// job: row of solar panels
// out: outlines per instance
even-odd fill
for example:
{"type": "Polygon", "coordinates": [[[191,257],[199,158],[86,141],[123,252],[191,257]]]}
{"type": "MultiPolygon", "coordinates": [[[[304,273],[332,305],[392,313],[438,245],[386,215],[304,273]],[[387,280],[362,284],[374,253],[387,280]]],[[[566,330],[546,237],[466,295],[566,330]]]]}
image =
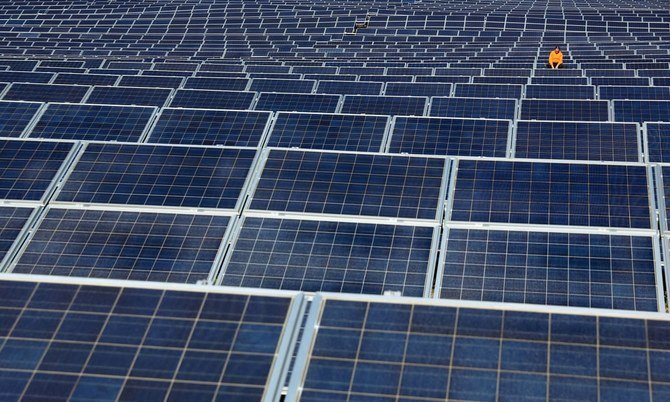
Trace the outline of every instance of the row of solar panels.
{"type": "Polygon", "coordinates": [[[321,292],[311,302],[298,292],[242,292],[229,288],[179,286],[139,288],[134,284],[116,282],[48,281],[4,276],[0,282],[1,337],[0,352],[2,386],[0,394],[4,400],[35,399],[90,400],[104,398],[126,400],[174,400],[279,401],[294,351],[300,347],[286,401],[348,400],[367,401],[418,400],[547,399],[554,400],[665,400],[670,394],[670,378],[667,373],[670,327],[667,315],[559,309],[543,310],[516,306],[375,297],[340,296],[321,292]],[[306,318],[304,333],[299,329],[306,318]]]}

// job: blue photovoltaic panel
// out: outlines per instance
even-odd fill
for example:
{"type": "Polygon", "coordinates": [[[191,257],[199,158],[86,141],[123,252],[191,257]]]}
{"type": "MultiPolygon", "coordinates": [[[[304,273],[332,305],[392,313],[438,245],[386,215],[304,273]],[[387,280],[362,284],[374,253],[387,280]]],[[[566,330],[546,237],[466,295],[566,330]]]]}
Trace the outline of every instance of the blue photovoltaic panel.
{"type": "Polygon", "coordinates": [[[90,86],[61,85],[22,83],[14,83],[7,91],[3,97],[4,100],[17,100],[43,102],[65,102],[76,103],[81,102],[88,91],[90,86]]]}
{"type": "Polygon", "coordinates": [[[135,105],[162,107],[170,96],[172,90],[163,88],[148,88],[126,87],[94,87],[87,99],[85,103],[102,104],[135,105]]]}
{"type": "Polygon", "coordinates": [[[382,82],[386,83],[393,82],[412,82],[415,76],[399,76],[377,75],[360,75],[359,78],[360,81],[382,82]]]}
{"type": "Polygon", "coordinates": [[[159,76],[122,76],[117,86],[136,87],[143,87],[166,88],[178,88],[181,86],[183,78],[181,77],[159,76]]]}
{"type": "Polygon", "coordinates": [[[193,215],[139,212],[106,211],[52,208],[43,219],[11,272],[41,275],[54,275],[185,283],[191,283],[208,278],[230,219],[224,216],[193,215]]]}
{"type": "Polygon", "coordinates": [[[523,89],[523,85],[490,84],[465,84],[461,83],[456,85],[455,90],[455,96],[458,97],[481,98],[503,98],[520,99],[523,89]]]}
{"type": "Polygon", "coordinates": [[[651,87],[629,86],[600,86],[597,90],[601,99],[637,100],[670,100],[670,87],[651,87]]]}
{"type": "Polygon", "coordinates": [[[390,144],[389,152],[396,153],[473,156],[505,157],[510,126],[510,121],[504,120],[490,120],[439,118],[405,117],[396,117],[390,144]]]}
{"type": "Polygon", "coordinates": [[[639,158],[638,139],[638,129],[635,124],[621,123],[573,122],[521,121],[517,121],[517,125],[515,157],[522,158],[617,161],[637,162],[639,158]]]}
{"type": "Polygon", "coordinates": [[[456,307],[436,303],[408,304],[386,302],[381,298],[371,301],[326,299],[310,310],[316,322],[308,327],[302,343],[306,361],[297,366],[287,400],[316,401],[470,401],[646,401],[667,399],[670,383],[667,371],[670,346],[670,321],[660,314],[651,319],[527,312],[510,310],[456,307]]]}
{"type": "Polygon", "coordinates": [[[447,83],[413,83],[391,82],[386,85],[385,91],[385,95],[398,96],[425,96],[429,97],[436,96],[449,96],[451,91],[451,84],[447,83]]]}
{"type": "Polygon", "coordinates": [[[592,77],[591,80],[591,84],[595,86],[611,85],[618,86],[649,86],[650,82],[648,78],[642,77],[592,77]]]}
{"type": "Polygon", "coordinates": [[[670,162],[670,124],[666,123],[647,123],[646,128],[647,137],[648,157],[650,162],[661,162],[663,163],[670,162]]]}
{"type": "MultiPolygon", "coordinates": [[[[484,77],[473,77],[473,84],[509,84],[524,85],[528,83],[528,77],[501,77],[493,76],[495,77],[486,76],[484,77]]],[[[467,81],[460,81],[464,83],[470,83],[467,81]]]]}
{"type": "Polygon", "coordinates": [[[235,208],[256,153],[255,149],[233,149],[198,147],[139,145],[98,144],[91,143],[87,147],[64,184],[58,196],[59,201],[74,202],[209,208],[235,208]]]}
{"type": "Polygon", "coordinates": [[[276,388],[275,378],[282,364],[280,341],[291,333],[286,330],[298,301],[284,296],[265,296],[202,292],[195,288],[186,291],[122,287],[2,281],[0,285],[0,302],[3,323],[0,332],[5,341],[0,345],[0,377],[3,400],[135,400],[139,401],[178,400],[261,401],[270,388],[276,388]]]}
{"type": "Polygon", "coordinates": [[[663,188],[665,204],[666,216],[668,220],[668,227],[670,227],[670,171],[670,167],[665,166],[661,167],[663,175],[663,188]]]}
{"type": "Polygon", "coordinates": [[[17,71],[0,71],[0,82],[15,83],[21,82],[30,83],[48,83],[52,78],[54,74],[50,73],[39,72],[17,71]]]}
{"type": "Polygon", "coordinates": [[[466,76],[444,75],[440,76],[436,75],[436,76],[415,76],[415,82],[420,83],[428,82],[443,83],[467,83],[470,81],[470,77],[466,76]]]}
{"type": "Polygon", "coordinates": [[[114,85],[118,79],[117,75],[88,74],[86,73],[59,73],[53,81],[54,84],[66,84],[89,85],[114,85]]]}
{"type": "Polygon", "coordinates": [[[184,88],[197,89],[222,90],[239,91],[244,91],[248,84],[249,80],[245,78],[221,78],[199,77],[189,77],[185,83],[184,88]]]}
{"type": "MultiPolygon", "coordinates": [[[[545,93],[549,94],[553,92],[552,88],[547,86],[560,85],[570,85],[581,86],[589,84],[587,77],[532,77],[531,80],[531,84],[539,84],[545,88],[545,93]]],[[[542,98],[550,97],[554,95],[549,96],[546,95],[542,98]]],[[[593,85],[598,85],[594,83],[593,85]]]]}
{"type": "Polygon", "coordinates": [[[319,291],[374,294],[382,294],[386,291],[400,291],[403,296],[423,297],[430,259],[433,228],[374,224],[246,217],[223,274],[222,285],[308,291],[319,291]]]}
{"type": "Polygon", "coordinates": [[[595,89],[593,86],[583,85],[546,85],[526,85],[525,90],[525,98],[548,99],[546,98],[557,99],[595,99],[595,89]]]}
{"type": "Polygon", "coordinates": [[[365,154],[283,150],[271,150],[249,208],[260,210],[395,217],[426,219],[435,219],[439,202],[440,192],[446,161],[440,158],[413,157],[365,154]]]}
{"type": "Polygon", "coordinates": [[[316,93],[335,94],[339,94],[344,95],[348,94],[369,95],[380,95],[383,83],[377,82],[342,81],[341,81],[319,81],[316,93]]]}
{"type": "Polygon", "coordinates": [[[82,104],[55,104],[51,103],[46,109],[30,133],[30,137],[41,138],[66,139],[97,141],[135,142],[139,140],[153,115],[155,108],[151,107],[132,107],[82,104]]]}
{"type": "Polygon", "coordinates": [[[379,152],[388,121],[388,116],[298,113],[289,113],[279,112],[277,117],[267,146],[291,148],[293,147],[313,149],[339,150],[369,152],[379,152]]]}
{"type": "Polygon", "coordinates": [[[259,145],[270,116],[269,112],[221,110],[183,109],[164,108],[161,113],[155,126],[152,131],[148,141],[155,143],[198,145],[255,146],[259,145]]]}
{"type": "Polygon", "coordinates": [[[19,207],[8,207],[4,206],[0,208],[0,262],[4,258],[11,247],[19,236],[34,210],[33,208],[19,207]]]}
{"type": "Polygon", "coordinates": [[[658,311],[653,245],[651,237],[642,237],[535,232],[518,232],[499,230],[481,230],[449,229],[443,278],[440,293],[440,298],[488,301],[647,311],[658,311]]]}
{"type": "Polygon", "coordinates": [[[485,118],[494,119],[503,119],[514,120],[516,113],[516,101],[512,99],[497,99],[475,98],[455,98],[435,97],[431,99],[430,116],[445,117],[485,118]]]}
{"type": "Polygon", "coordinates": [[[381,96],[348,95],[345,96],[341,113],[364,114],[393,115],[405,115],[420,116],[424,114],[425,106],[427,102],[427,98],[423,97],[408,97],[381,96]]]}
{"type": "Polygon", "coordinates": [[[31,121],[37,111],[40,107],[42,103],[16,102],[0,101],[0,136],[7,137],[19,137],[31,121]]]}
{"type": "Polygon", "coordinates": [[[340,99],[340,95],[307,94],[271,93],[261,93],[255,106],[255,110],[284,111],[306,112],[335,113],[340,99]]]}
{"type": "Polygon", "coordinates": [[[456,221],[497,222],[508,223],[567,225],[642,228],[650,228],[650,215],[646,171],[643,166],[494,161],[459,160],[451,220],[456,221]]]}
{"type": "Polygon", "coordinates": [[[251,91],[262,92],[271,92],[294,93],[311,93],[315,85],[316,81],[304,80],[267,79],[257,78],[252,80],[250,88],[251,91]]]}
{"type": "Polygon", "coordinates": [[[236,91],[220,91],[202,90],[178,89],[170,103],[170,107],[191,108],[224,109],[234,109],[243,110],[250,109],[251,105],[256,93],[252,92],[236,91]]]}
{"type": "Polygon", "coordinates": [[[73,147],[74,143],[68,142],[55,142],[0,140],[0,199],[23,200],[37,201],[41,200],[63,164],[73,147]]]}
{"type": "Polygon", "coordinates": [[[557,100],[535,99],[524,99],[521,104],[521,119],[528,120],[580,121],[608,121],[608,111],[609,107],[607,101],[585,100],[557,100]]]}
{"type": "Polygon", "coordinates": [[[647,121],[650,122],[670,122],[670,101],[624,101],[614,100],[613,103],[615,121],[632,122],[637,122],[642,123],[647,121]]]}

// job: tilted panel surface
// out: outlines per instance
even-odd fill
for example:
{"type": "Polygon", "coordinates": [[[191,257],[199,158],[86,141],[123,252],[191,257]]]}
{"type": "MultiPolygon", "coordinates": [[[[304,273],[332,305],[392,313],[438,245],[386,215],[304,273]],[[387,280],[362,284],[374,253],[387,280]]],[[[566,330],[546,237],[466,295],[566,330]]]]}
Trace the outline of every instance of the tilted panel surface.
{"type": "Polygon", "coordinates": [[[192,90],[190,89],[178,89],[170,103],[170,107],[191,108],[231,109],[245,110],[249,109],[255,96],[255,92],[231,91],[192,90]]]}
{"type": "Polygon", "coordinates": [[[615,100],[613,102],[615,121],[626,122],[636,122],[640,123],[649,122],[670,122],[670,101],[637,101],[633,100],[629,101],[615,100]]]}
{"type": "Polygon", "coordinates": [[[647,123],[646,128],[647,135],[648,157],[650,162],[664,162],[662,163],[670,162],[670,137],[670,123],[647,123]]]}
{"type": "Polygon", "coordinates": [[[4,100],[17,100],[43,102],[67,102],[76,103],[82,101],[89,88],[88,86],[60,85],[41,84],[15,83],[5,94],[3,97],[4,100]]]}
{"type": "Polygon", "coordinates": [[[135,105],[146,106],[154,106],[161,107],[164,105],[171,93],[172,89],[154,88],[118,87],[94,87],[87,99],[85,103],[100,104],[135,105]]]}
{"type": "Polygon", "coordinates": [[[557,100],[535,99],[524,99],[521,105],[521,119],[528,120],[576,121],[608,121],[608,110],[609,106],[607,101],[584,100],[557,100]]]}
{"type": "Polygon", "coordinates": [[[16,102],[0,101],[0,136],[7,137],[19,137],[31,121],[37,111],[41,107],[41,103],[16,102]]]}
{"type": "Polygon", "coordinates": [[[340,97],[338,95],[304,94],[272,93],[261,93],[257,102],[254,108],[256,110],[283,111],[308,112],[332,113],[336,112],[340,97]]]}
{"type": "Polygon", "coordinates": [[[342,106],[342,113],[365,114],[396,115],[408,115],[419,116],[423,115],[427,99],[423,97],[404,97],[382,96],[365,96],[347,95],[342,106]]]}
{"type": "Polygon", "coordinates": [[[516,114],[516,100],[508,99],[463,98],[445,98],[436,97],[431,99],[430,116],[445,117],[485,118],[496,119],[514,119],[516,114]]]}

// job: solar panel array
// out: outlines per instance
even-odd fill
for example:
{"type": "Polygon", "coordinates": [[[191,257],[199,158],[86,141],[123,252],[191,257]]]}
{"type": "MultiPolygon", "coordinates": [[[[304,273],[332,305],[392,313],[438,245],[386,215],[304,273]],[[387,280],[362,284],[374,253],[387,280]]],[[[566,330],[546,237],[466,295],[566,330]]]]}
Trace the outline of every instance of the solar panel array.
{"type": "Polygon", "coordinates": [[[211,2],[179,0],[120,2],[13,2],[0,5],[0,400],[281,400],[359,401],[516,400],[670,400],[669,318],[670,204],[670,117],[670,12],[661,0],[611,0],[548,4],[544,2],[379,1],[298,3],[282,0],[211,2]],[[564,69],[546,69],[546,56],[557,43],[564,49],[564,69]]]}

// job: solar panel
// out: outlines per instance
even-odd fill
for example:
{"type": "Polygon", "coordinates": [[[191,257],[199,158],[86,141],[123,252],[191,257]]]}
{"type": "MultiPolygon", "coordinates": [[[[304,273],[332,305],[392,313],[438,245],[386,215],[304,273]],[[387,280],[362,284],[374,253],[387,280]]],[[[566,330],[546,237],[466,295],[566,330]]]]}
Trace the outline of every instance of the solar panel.
{"type": "Polygon", "coordinates": [[[645,126],[647,150],[646,154],[650,162],[666,162],[670,161],[670,145],[668,141],[670,138],[670,124],[666,123],[647,123],[645,126]]]}
{"type": "Polygon", "coordinates": [[[446,75],[437,75],[435,76],[415,76],[415,82],[420,83],[428,82],[457,83],[470,83],[470,76],[446,75]]]}
{"type": "Polygon", "coordinates": [[[260,179],[251,202],[250,209],[307,213],[320,213],[340,215],[359,215],[424,219],[435,220],[440,202],[440,193],[446,161],[441,158],[409,157],[365,154],[284,150],[270,150],[260,179]]]}
{"type": "Polygon", "coordinates": [[[220,78],[198,77],[188,77],[183,88],[196,89],[223,90],[238,91],[244,91],[248,84],[249,80],[245,78],[220,78]]]}
{"type": "Polygon", "coordinates": [[[347,95],[345,97],[341,112],[343,113],[362,114],[397,115],[407,115],[420,116],[424,114],[425,107],[427,103],[427,98],[423,97],[415,97],[405,96],[401,97],[389,96],[381,96],[347,95]]]}
{"type": "Polygon", "coordinates": [[[299,93],[311,93],[316,84],[316,81],[302,80],[269,79],[256,78],[251,81],[250,91],[263,92],[299,93]]]}
{"type": "Polygon", "coordinates": [[[86,99],[86,103],[101,104],[135,105],[146,106],[153,106],[162,107],[170,96],[172,91],[171,89],[157,88],[116,87],[94,87],[92,91],[86,99]]]}
{"type": "Polygon", "coordinates": [[[143,87],[166,88],[179,88],[182,84],[183,78],[179,77],[161,76],[123,76],[118,83],[117,86],[136,87],[143,87]]]}
{"type": "Polygon", "coordinates": [[[50,103],[31,131],[30,137],[41,138],[66,139],[96,141],[110,141],[133,142],[139,141],[146,127],[151,120],[156,109],[152,107],[133,107],[78,104],[62,104],[50,103]]]}
{"type": "Polygon", "coordinates": [[[5,400],[30,399],[81,400],[107,398],[113,400],[194,400],[198,398],[225,400],[259,400],[276,395],[285,374],[283,359],[301,300],[287,295],[272,296],[257,294],[224,293],[217,289],[188,286],[176,290],[144,289],[121,285],[96,286],[67,279],[68,283],[42,283],[7,280],[0,282],[1,302],[4,324],[0,331],[5,339],[0,350],[3,363],[0,373],[3,383],[2,393],[5,400]]]}
{"type": "Polygon", "coordinates": [[[381,146],[389,119],[387,116],[365,115],[325,114],[301,113],[292,113],[278,112],[267,146],[277,147],[336,150],[370,152],[376,152],[380,151],[381,146]]]}
{"type": "Polygon", "coordinates": [[[622,86],[649,86],[649,79],[641,77],[592,77],[591,80],[591,84],[595,86],[603,86],[607,85],[622,86]]]}
{"type": "MultiPolygon", "coordinates": [[[[12,247],[21,234],[24,228],[29,221],[34,209],[26,207],[16,207],[2,206],[0,209],[0,261],[4,262],[11,250],[12,247]]],[[[4,263],[1,267],[4,268],[4,263]]]]}
{"type": "Polygon", "coordinates": [[[16,100],[42,102],[67,102],[76,103],[81,102],[88,91],[90,87],[88,86],[65,85],[43,84],[21,83],[15,83],[4,93],[3,100],[16,100]]]}
{"type": "Polygon", "coordinates": [[[440,298],[553,305],[646,311],[658,311],[663,297],[657,298],[657,286],[652,237],[591,234],[510,231],[506,230],[450,229],[446,249],[444,271],[440,288],[440,298]]]}
{"type": "Polygon", "coordinates": [[[431,99],[430,116],[447,117],[481,118],[514,120],[517,106],[516,100],[512,99],[497,99],[475,98],[457,98],[435,97],[431,99]]]}
{"type": "Polygon", "coordinates": [[[73,142],[66,142],[6,140],[0,140],[0,199],[39,201],[44,197],[51,184],[56,177],[74,146],[73,142]]]}
{"type": "Polygon", "coordinates": [[[449,96],[451,92],[451,84],[447,83],[412,83],[392,82],[386,84],[385,95],[400,96],[425,96],[429,97],[434,96],[449,96]]]}
{"type": "Polygon", "coordinates": [[[665,399],[666,389],[669,322],[662,314],[651,314],[640,317],[622,314],[574,315],[565,309],[555,309],[552,313],[489,308],[480,305],[450,302],[421,303],[377,297],[370,301],[327,295],[313,302],[298,360],[286,400],[338,401],[349,400],[399,400],[509,400],[513,401],[546,400],[644,400],[665,399]]]}
{"type": "Polygon", "coordinates": [[[83,153],[67,179],[57,197],[58,201],[73,202],[208,208],[236,208],[239,199],[256,152],[254,149],[247,149],[117,144],[98,144],[92,143],[87,145],[83,153]]]}
{"type": "Polygon", "coordinates": [[[642,165],[567,164],[561,163],[461,160],[458,164],[458,170],[454,193],[451,220],[455,221],[594,226],[638,228],[650,228],[650,215],[646,171],[642,165]]]}
{"type": "MultiPolygon", "coordinates": [[[[505,84],[524,85],[528,83],[528,77],[491,77],[485,76],[487,77],[473,77],[472,83],[477,84],[505,84]]],[[[469,83],[468,81],[464,83],[469,83]]]]}
{"type": "Polygon", "coordinates": [[[396,153],[446,155],[505,157],[507,153],[508,136],[510,132],[511,121],[504,120],[465,119],[443,118],[403,117],[396,117],[389,147],[389,152],[396,153]]]}
{"type": "Polygon", "coordinates": [[[18,82],[41,83],[46,83],[50,82],[54,74],[50,73],[40,72],[14,71],[0,71],[0,82],[16,83],[18,82]]]}
{"type": "Polygon", "coordinates": [[[220,91],[202,90],[180,89],[176,91],[174,96],[170,103],[170,107],[193,108],[224,109],[234,109],[243,110],[250,109],[254,98],[256,94],[255,92],[233,91],[220,91]]]}
{"type": "Polygon", "coordinates": [[[585,100],[564,100],[524,99],[521,103],[521,119],[526,120],[545,120],[568,121],[608,121],[608,112],[609,106],[607,101],[585,100]]]}
{"type": "Polygon", "coordinates": [[[616,161],[638,162],[640,157],[638,141],[638,128],[636,124],[620,123],[572,122],[522,121],[517,121],[515,157],[522,158],[616,161]]]}
{"type": "Polygon", "coordinates": [[[319,81],[316,91],[317,93],[332,94],[339,94],[344,95],[348,94],[371,95],[380,95],[383,83],[377,82],[342,81],[319,81]]]}
{"type": "Polygon", "coordinates": [[[203,145],[246,146],[254,147],[258,146],[271,116],[269,112],[218,110],[184,109],[164,108],[161,113],[150,135],[148,142],[172,144],[203,145]]]}
{"type": "Polygon", "coordinates": [[[19,102],[0,101],[0,136],[7,137],[19,137],[32,120],[35,114],[43,104],[39,103],[19,102]]]}
{"type": "Polygon", "coordinates": [[[670,122],[670,101],[631,101],[613,100],[613,104],[615,121],[644,123],[642,122],[659,122],[663,121],[670,122]]]}
{"type": "Polygon", "coordinates": [[[39,275],[52,275],[183,283],[191,283],[208,279],[211,269],[217,258],[230,218],[225,216],[194,215],[184,214],[51,208],[43,219],[13,267],[12,272],[39,275]]]}
{"type": "MultiPolygon", "coordinates": [[[[568,85],[583,86],[589,84],[587,77],[532,77],[530,83],[533,84],[543,85],[547,93],[552,93],[552,88],[548,88],[547,85],[568,85]]],[[[599,85],[594,83],[593,85],[599,85]]]]}
{"type": "Polygon", "coordinates": [[[434,228],[393,225],[246,217],[234,244],[232,253],[223,270],[222,285],[308,291],[324,291],[371,294],[381,294],[386,291],[399,291],[402,295],[420,297],[426,294],[427,286],[432,280],[429,275],[434,228]]]}
{"type": "Polygon", "coordinates": [[[503,98],[520,99],[523,91],[523,85],[491,84],[466,84],[458,83],[455,88],[455,96],[458,97],[483,98],[503,98]]]}
{"type": "Polygon", "coordinates": [[[529,98],[544,99],[548,98],[555,99],[595,99],[595,89],[593,86],[583,85],[552,85],[549,87],[546,85],[526,85],[525,90],[526,88],[525,98],[529,98]]]}
{"type": "Polygon", "coordinates": [[[607,99],[614,100],[612,99],[629,100],[670,100],[670,87],[650,87],[628,86],[600,86],[598,89],[600,99],[607,99]]]}
{"type": "Polygon", "coordinates": [[[332,113],[336,112],[340,99],[340,95],[306,94],[270,93],[261,93],[254,108],[256,110],[283,111],[332,113]]]}
{"type": "Polygon", "coordinates": [[[89,73],[58,73],[53,82],[55,84],[66,84],[89,85],[114,85],[118,79],[118,75],[87,74],[89,73]]]}

